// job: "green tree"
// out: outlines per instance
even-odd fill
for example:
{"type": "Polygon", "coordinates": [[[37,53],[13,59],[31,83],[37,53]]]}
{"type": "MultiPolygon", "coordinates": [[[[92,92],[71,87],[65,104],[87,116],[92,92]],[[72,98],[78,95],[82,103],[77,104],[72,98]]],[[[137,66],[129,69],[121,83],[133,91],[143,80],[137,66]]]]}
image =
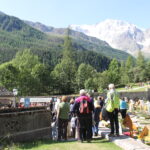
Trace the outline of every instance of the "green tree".
{"type": "Polygon", "coordinates": [[[84,89],[85,87],[85,81],[89,79],[90,78],[92,78],[96,75],[97,71],[91,66],[87,64],[83,64],[82,62],[78,68],[77,75],[76,76],[76,80],[78,87],[78,91],[80,89],[84,89]]]}
{"type": "Polygon", "coordinates": [[[11,62],[7,63],[5,63],[0,66],[0,81],[1,85],[10,90],[11,92],[13,88],[18,88],[18,82],[19,74],[19,70],[15,67],[13,66],[11,62]]]}
{"type": "Polygon", "coordinates": [[[146,71],[147,81],[149,81],[150,79],[150,70],[149,72],[150,68],[150,62],[149,60],[146,64],[146,71]]]}
{"type": "Polygon", "coordinates": [[[59,91],[59,93],[67,94],[72,93],[75,91],[75,85],[76,87],[75,83],[76,71],[76,65],[74,60],[73,59],[73,54],[72,43],[68,33],[66,37],[65,38],[63,54],[63,59],[62,57],[61,63],[57,64],[55,67],[53,73],[52,71],[52,76],[54,80],[53,80],[55,85],[55,89],[56,87],[59,91]]]}
{"type": "Polygon", "coordinates": [[[136,66],[140,68],[145,68],[146,64],[145,66],[145,59],[141,51],[140,52],[139,50],[138,55],[136,62],[136,66]]]}
{"type": "Polygon", "coordinates": [[[38,56],[35,55],[28,49],[25,50],[17,53],[15,58],[12,60],[12,64],[17,68],[18,68],[19,72],[20,72],[18,80],[18,88],[22,96],[23,95],[40,95],[41,93],[40,89],[42,88],[43,84],[41,84],[39,77],[37,74],[37,72],[41,72],[42,71],[37,71],[38,66],[40,66],[40,62],[39,61],[38,56]]]}
{"type": "MultiPolygon", "coordinates": [[[[125,77],[127,75],[128,76],[128,82],[133,82],[134,80],[134,75],[133,71],[134,65],[134,61],[132,57],[130,56],[129,56],[126,61],[125,68],[125,77]]],[[[124,78],[126,78],[127,80],[127,77],[124,78]]]]}
{"type": "Polygon", "coordinates": [[[133,70],[134,76],[134,81],[136,82],[140,82],[138,81],[143,82],[147,80],[147,76],[146,63],[144,57],[145,56],[143,56],[141,51],[139,51],[138,56],[136,62],[136,66],[133,70]]]}
{"type": "Polygon", "coordinates": [[[34,69],[35,65],[40,64],[40,62],[37,55],[35,55],[32,53],[31,53],[30,49],[24,49],[26,50],[17,53],[16,56],[12,61],[13,65],[17,67],[18,68],[20,69],[18,70],[24,70],[24,69],[28,71],[29,72],[33,71],[32,70],[33,67],[34,69]]]}
{"type": "Polygon", "coordinates": [[[43,64],[37,64],[32,70],[31,74],[33,77],[35,81],[36,79],[37,85],[38,83],[38,88],[39,94],[41,93],[42,95],[46,93],[49,93],[50,92],[51,84],[50,72],[48,68],[49,67],[47,67],[43,64]]]}
{"type": "Polygon", "coordinates": [[[127,68],[124,63],[124,62],[121,63],[120,72],[120,77],[121,75],[120,80],[120,84],[125,85],[129,83],[130,81],[128,80],[130,80],[128,75],[127,68]]]}
{"type": "Polygon", "coordinates": [[[115,59],[113,59],[110,64],[109,67],[108,71],[109,81],[110,83],[119,84],[120,82],[120,69],[118,61],[115,59]]]}
{"type": "Polygon", "coordinates": [[[89,78],[85,81],[84,85],[86,90],[87,89],[90,90],[94,90],[96,86],[96,85],[93,78],[89,78]]]}
{"type": "Polygon", "coordinates": [[[129,56],[126,61],[125,67],[127,67],[125,68],[129,70],[132,69],[134,66],[134,61],[132,57],[130,56],[129,56]]]}
{"type": "Polygon", "coordinates": [[[98,78],[97,76],[98,82],[97,80],[99,90],[101,91],[102,89],[106,89],[107,88],[109,83],[110,83],[109,78],[109,72],[107,70],[101,73],[98,73],[98,78]]]}

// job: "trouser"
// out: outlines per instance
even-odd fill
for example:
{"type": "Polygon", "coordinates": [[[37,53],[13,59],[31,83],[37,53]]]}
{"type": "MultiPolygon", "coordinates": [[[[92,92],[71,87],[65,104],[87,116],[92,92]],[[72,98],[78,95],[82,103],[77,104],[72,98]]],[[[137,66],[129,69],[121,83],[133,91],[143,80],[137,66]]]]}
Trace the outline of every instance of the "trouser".
{"type": "Polygon", "coordinates": [[[126,116],[127,109],[120,109],[120,113],[121,113],[123,120],[126,116]]]}
{"type": "Polygon", "coordinates": [[[95,121],[94,130],[95,133],[98,134],[98,129],[99,121],[95,121]]]}
{"type": "Polygon", "coordinates": [[[59,118],[58,121],[58,139],[60,140],[61,139],[65,139],[66,141],[67,137],[67,129],[68,123],[68,119],[63,119],[59,118]]]}
{"type": "Polygon", "coordinates": [[[88,140],[92,138],[92,116],[90,115],[88,116],[82,117],[78,117],[77,123],[78,127],[78,139],[81,140],[88,140]]]}
{"type": "Polygon", "coordinates": [[[71,135],[74,139],[75,138],[76,128],[74,127],[75,128],[71,128],[71,135]]]}
{"type": "Polygon", "coordinates": [[[117,135],[118,133],[119,135],[119,128],[118,115],[118,109],[116,109],[112,112],[108,112],[108,116],[110,121],[111,133],[112,134],[114,134],[115,131],[117,135]],[[114,127],[115,127],[115,128],[114,129],[114,127]]]}

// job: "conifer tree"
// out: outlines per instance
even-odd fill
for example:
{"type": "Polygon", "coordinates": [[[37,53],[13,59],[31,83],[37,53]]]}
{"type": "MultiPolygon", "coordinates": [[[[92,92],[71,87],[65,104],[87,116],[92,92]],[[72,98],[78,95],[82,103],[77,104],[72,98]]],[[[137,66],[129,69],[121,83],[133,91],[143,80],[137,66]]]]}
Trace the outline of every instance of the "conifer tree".
{"type": "Polygon", "coordinates": [[[56,65],[53,72],[52,71],[52,76],[54,79],[54,80],[56,87],[59,91],[59,93],[68,94],[73,93],[75,89],[75,82],[76,70],[76,66],[75,62],[73,58],[73,51],[71,39],[69,35],[70,30],[68,28],[67,30],[67,34],[65,38],[64,44],[63,57],[60,63],[56,65]]]}
{"type": "Polygon", "coordinates": [[[133,72],[134,62],[133,58],[130,56],[129,56],[126,61],[125,68],[125,73],[128,77],[128,81],[131,82],[133,82],[134,76],[133,72]]]}
{"type": "Polygon", "coordinates": [[[129,78],[128,74],[127,67],[126,67],[124,62],[121,63],[120,72],[121,78],[120,79],[120,83],[124,85],[128,84],[129,82],[129,78]]]}
{"type": "Polygon", "coordinates": [[[118,84],[120,81],[120,69],[118,61],[115,59],[113,59],[110,64],[109,67],[108,71],[109,81],[111,83],[118,84]]]}
{"type": "Polygon", "coordinates": [[[147,67],[145,66],[145,62],[144,55],[143,57],[141,50],[140,52],[139,50],[138,55],[136,63],[136,66],[140,68],[142,68],[140,69],[147,67]]]}
{"type": "Polygon", "coordinates": [[[136,62],[136,66],[133,70],[134,74],[134,81],[137,82],[142,82],[147,80],[146,64],[144,57],[145,56],[143,56],[141,51],[139,51],[138,56],[136,62]]]}

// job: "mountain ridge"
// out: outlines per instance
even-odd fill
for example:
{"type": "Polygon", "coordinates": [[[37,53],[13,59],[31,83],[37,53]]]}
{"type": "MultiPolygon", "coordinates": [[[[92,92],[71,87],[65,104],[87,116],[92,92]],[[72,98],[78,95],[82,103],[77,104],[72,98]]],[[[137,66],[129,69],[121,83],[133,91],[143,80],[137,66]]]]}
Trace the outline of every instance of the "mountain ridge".
{"type": "MultiPolygon", "coordinates": [[[[62,28],[57,29],[55,28],[49,28],[49,30],[53,29],[51,34],[46,34],[32,27],[27,24],[22,20],[17,18],[18,17],[9,16],[4,14],[0,15],[0,63],[3,63],[12,60],[15,56],[16,53],[25,49],[30,49],[34,54],[38,55],[41,62],[45,63],[52,69],[58,63],[59,63],[62,56],[63,45],[64,43],[64,38],[66,34],[66,29],[62,28]]],[[[71,35],[73,48],[75,53],[75,57],[77,64],[78,65],[82,63],[90,64],[92,66],[98,71],[106,70],[112,58],[116,58],[121,61],[125,61],[129,55],[129,54],[112,48],[104,41],[102,41],[96,38],[90,37],[82,33],[75,31],[71,31],[71,35]]],[[[39,27],[42,24],[38,23],[39,27]]],[[[45,28],[41,28],[45,30],[47,29],[45,28]]]]}
{"type": "MultiPolygon", "coordinates": [[[[64,48],[64,36],[52,35],[48,35],[26,24],[22,20],[15,17],[2,14],[2,16],[0,13],[0,64],[11,61],[15,56],[17,52],[23,51],[26,49],[30,49],[31,52],[39,57],[40,62],[44,64],[51,70],[53,70],[55,66],[59,63],[62,57],[62,53],[64,48]]],[[[111,60],[107,57],[103,55],[100,53],[98,53],[86,48],[86,46],[90,43],[87,43],[87,41],[80,40],[80,43],[75,39],[73,37],[72,42],[74,53],[74,58],[76,61],[77,66],[78,66],[82,63],[89,64],[94,67],[97,71],[102,71],[108,69],[108,66],[111,60]]],[[[96,46],[93,43],[92,46],[96,46]]]]}
{"type": "MultiPolygon", "coordinates": [[[[96,52],[103,54],[103,55],[111,58],[115,58],[114,57],[120,60],[126,60],[126,59],[128,56],[128,54],[121,51],[117,49],[113,49],[107,42],[99,39],[95,37],[88,36],[85,34],[81,32],[77,32],[73,30],[71,30],[70,35],[75,41],[79,41],[77,42],[81,44],[79,45],[84,45],[85,49],[89,49],[96,52]],[[85,43],[88,42],[88,44],[85,43]],[[96,45],[93,45],[94,44],[96,45]]],[[[66,28],[56,28],[49,26],[43,24],[38,22],[24,21],[24,22],[33,27],[43,32],[48,34],[49,35],[64,36],[66,31],[66,28]]]]}
{"type": "MultiPolygon", "coordinates": [[[[144,51],[145,48],[145,41],[147,40],[146,35],[147,34],[146,30],[144,30],[140,28],[133,24],[129,23],[126,21],[118,20],[108,19],[99,23],[91,25],[71,25],[71,28],[74,30],[82,32],[90,36],[96,37],[107,42],[108,44],[114,48],[116,48],[127,52],[133,55],[136,53],[134,52],[140,51],[138,50],[144,51]]],[[[150,52],[150,49],[145,50],[145,51],[150,52]]],[[[150,34],[148,37],[149,40],[150,36],[150,34]]],[[[150,48],[150,43],[149,46],[150,48]]]]}

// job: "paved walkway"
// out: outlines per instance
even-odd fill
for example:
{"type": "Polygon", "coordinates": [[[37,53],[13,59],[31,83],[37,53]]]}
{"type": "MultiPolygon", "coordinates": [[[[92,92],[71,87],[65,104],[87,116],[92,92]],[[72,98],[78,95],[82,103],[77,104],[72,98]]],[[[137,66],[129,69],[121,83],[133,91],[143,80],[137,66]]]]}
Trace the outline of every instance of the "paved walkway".
{"type": "Polygon", "coordinates": [[[124,135],[122,135],[119,137],[108,137],[108,133],[110,132],[110,129],[106,128],[100,128],[99,133],[101,136],[111,141],[112,142],[113,142],[117,145],[125,150],[150,150],[150,146],[146,145],[139,140],[134,139],[124,135]]]}

